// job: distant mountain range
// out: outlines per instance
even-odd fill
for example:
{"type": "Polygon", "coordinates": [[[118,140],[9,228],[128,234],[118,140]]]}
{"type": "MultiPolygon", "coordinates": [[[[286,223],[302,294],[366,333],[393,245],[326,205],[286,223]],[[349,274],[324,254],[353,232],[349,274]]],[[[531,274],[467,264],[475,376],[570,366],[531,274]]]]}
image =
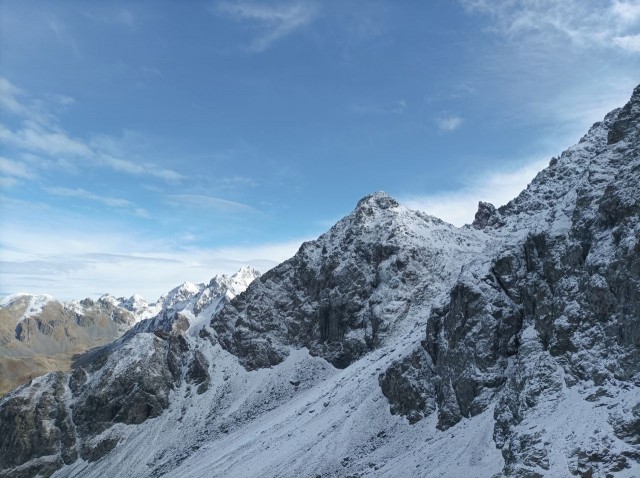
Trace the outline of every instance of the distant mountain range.
{"type": "Polygon", "coordinates": [[[89,350],[112,342],[141,321],[140,329],[145,327],[149,330],[159,328],[157,316],[165,317],[180,311],[188,322],[196,324],[203,311],[208,318],[215,309],[241,292],[259,275],[258,271],[245,266],[233,276],[217,275],[207,284],[193,284],[186,282],[163,295],[154,303],[150,304],[137,294],[127,299],[104,295],[95,301],[89,298],[79,301],[61,302],[48,295],[16,294],[3,298],[0,302],[0,394],[3,394],[35,377],[56,370],[68,371],[75,359],[80,359],[83,353],[89,350]],[[152,323],[146,319],[156,318],[152,323]]]}
{"type": "MultiPolygon", "coordinates": [[[[383,192],[364,197],[353,211],[316,240],[303,244],[296,255],[253,281],[244,292],[234,289],[231,300],[218,301],[219,292],[206,292],[212,286],[182,286],[168,295],[161,314],[132,326],[121,338],[85,356],[73,370],[38,377],[0,399],[0,476],[245,477],[625,477],[640,477],[640,85],[626,104],[595,124],[579,142],[552,160],[520,195],[500,208],[481,202],[473,223],[460,229],[421,212],[409,210],[383,192]]],[[[26,301],[13,315],[19,318],[29,306],[26,301]]]]}

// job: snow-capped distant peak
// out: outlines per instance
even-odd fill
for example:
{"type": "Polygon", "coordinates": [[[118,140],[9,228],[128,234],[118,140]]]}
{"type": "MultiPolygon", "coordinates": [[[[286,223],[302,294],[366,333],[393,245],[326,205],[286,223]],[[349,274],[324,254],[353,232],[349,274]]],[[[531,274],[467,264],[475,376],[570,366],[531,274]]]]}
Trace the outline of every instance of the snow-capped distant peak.
{"type": "Polygon", "coordinates": [[[8,295],[0,299],[0,307],[5,307],[10,305],[20,299],[24,297],[31,297],[32,295],[33,294],[23,293],[17,293],[9,295],[8,295]]]}
{"type": "Polygon", "coordinates": [[[169,293],[163,295],[157,303],[161,303],[164,308],[170,308],[190,299],[204,289],[204,285],[197,285],[190,282],[184,282],[184,283],[168,292],[169,293]]]}
{"type": "Polygon", "coordinates": [[[231,277],[231,281],[237,288],[242,287],[246,288],[257,278],[261,276],[261,273],[257,270],[249,266],[244,266],[236,273],[231,277]]]}
{"type": "Polygon", "coordinates": [[[243,266],[234,274],[230,277],[224,274],[214,276],[206,287],[214,293],[220,293],[225,295],[229,300],[241,293],[257,278],[261,276],[260,272],[254,268],[249,266],[243,266]]]}
{"type": "Polygon", "coordinates": [[[104,294],[98,298],[99,303],[100,302],[105,302],[115,307],[117,307],[120,305],[120,301],[116,298],[113,296],[109,294],[104,294]]]}
{"type": "Polygon", "coordinates": [[[133,312],[139,311],[145,308],[149,305],[147,301],[141,296],[137,294],[133,294],[130,298],[126,299],[122,298],[120,300],[120,306],[129,310],[133,312]]]}
{"type": "Polygon", "coordinates": [[[55,301],[55,298],[47,294],[34,295],[26,293],[18,293],[7,296],[0,301],[0,307],[9,307],[19,301],[28,301],[26,308],[19,320],[20,321],[24,319],[41,313],[45,305],[50,302],[55,301]]]}

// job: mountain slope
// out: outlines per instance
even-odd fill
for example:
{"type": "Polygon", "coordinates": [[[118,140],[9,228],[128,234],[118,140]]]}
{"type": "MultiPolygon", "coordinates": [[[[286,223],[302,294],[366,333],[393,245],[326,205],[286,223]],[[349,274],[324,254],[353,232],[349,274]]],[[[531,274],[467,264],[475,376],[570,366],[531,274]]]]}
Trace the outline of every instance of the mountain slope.
{"type": "Polygon", "coordinates": [[[640,477],[640,86],[627,105],[598,122],[580,142],[554,159],[515,200],[500,209],[481,203],[473,225],[458,229],[428,215],[408,210],[381,192],[364,198],[350,214],[319,239],[303,245],[293,258],[263,275],[221,309],[211,306],[212,322],[193,333],[187,307],[182,327],[178,310],[162,333],[134,330],[69,374],[50,374],[12,392],[0,402],[0,476],[117,476],[390,476],[640,477]]]}

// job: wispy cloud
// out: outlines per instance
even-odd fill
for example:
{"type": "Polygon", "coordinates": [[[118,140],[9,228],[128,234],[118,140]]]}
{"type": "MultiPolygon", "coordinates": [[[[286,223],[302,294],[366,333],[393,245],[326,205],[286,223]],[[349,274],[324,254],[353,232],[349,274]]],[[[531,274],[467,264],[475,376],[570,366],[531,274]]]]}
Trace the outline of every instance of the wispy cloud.
{"type": "Polygon", "coordinates": [[[578,139],[590,125],[597,121],[601,121],[606,114],[614,108],[622,106],[628,101],[630,93],[637,84],[639,79],[619,74],[613,77],[598,77],[596,82],[586,82],[580,85],[576,85],[568,91],[556,92],[550,91],[545,102],[538,102],[528,99],[526,106],[529,115],[535,116],[553,122],[560,127],[568,130],[556,147],[566,147],[570,142],[578,139]]]}
{"type": "Polygon", "coordinates": [[[497,32],[513,38],[532,38],[539,42],[556,42],[558,36],[579,47],[599,46],[605,48],[619,48],[630,53],[639,53],[638,45],[635,39],[640,20],[640,2],[635,0],[604,2],[585,2],[581,0],[541,0],[533,2],[525,0],[460,0],[470,11],[479,12],[489,15],[494,19],[493,29],[497,32]]]}
{"type": "Polygon", "coordinates": [[[259,33],[251,42],[248,49],[254,52],[262,52],[266,50],[279,40],[301,29],[312,22],[318,14],[318,8],[315,3],[300,1],[284,3],[278,5],[254,2],[241,1],[225,1],[216,3],[214,9],[215,13],[231,18],[236,21],[252,23],[257,29],[259,33]]]}
{"type": "Polygon", "coordinates": [[[409,208],[421,210],[457,226],[472,223],[479,201],[490,202],[497,207],[505,204],[519,194],[535,176],[542,169],[547,165],[548,159],[542,160],[541,159],[528,161],[518,168],[511,170],[488,171],[474,178],[469,179],[463,187],[457,190],[431,195],[400,197],[400,201],[409,208]]]}
{"type": "Polygon", "coordinates": [[[29,179],[35,177],[35,174],[27,168],[25,164],[2,157],[0,157],[0,175],[7,176],[14,178],[29,179]]]}
{"type": "Polygon", "coordinates": [[[70,33],[66,24],[53,15],[48,15],[47,20],[47,25],[49,29],[54,35],[60,43],[70,48],[74,53],[76,57],[80,57],[80,50],[74,36],[70,33]]]}
{"type": "Polygon", "coordinates": [[[149,217],[148,212],[144,209],[139,207],[134,203],[125,199],[99,195],[80,188],[75,189],[59,187],[53,187],[49,188],[45,188],[45,191],[54,196],[75,198],[87,200],[99,203],[109,207],[126,209],[131,211],[134,214],[140,217],[149,217]]]}
{"type": "Polygon", "coordinates": [[[440,132],[450,132],[454,131],[462,126],[463,122],[463,118],[459,116],[455,115],[450,115],[444,114],[435,119],[437,124],[440,132]]]}
{"type": "Polygon", "coordinates": [[[106,154],[97,154],[96,156],[99,162],[117,171],[135,175],[156,177],[171,182],[180,180],[185,178],[183,175],[172,170],[163,168],[153,163],[143,162],[145,163],[138,163],[113,157],[106,154]]]}
{"type": "Polygon", "coordinates": [[[23,150],[32,152],[43,153],[54,156],[61,155],[86,157],[92,155],[91,149],[85,144],[82,141],[72,138],[64,132],[48,130],[37,124],[33,124],[24,128],[13,131],[0,124],[0,140],[7,145],[23,150]]]}
{"type": "Polygon", "coordinates": [[[16,114],[25,116],[27,112],[24,105],[16,98],[22,93],[21,90],[14,85],[5,78],[0,77],[0,105],[3,110],[16,114]]]}
{"type": "Polygon", "coordinates": [[[634,23],[640,19],[640,2],[636,1],[626,1],[614,0],[611,9],[614,15],[615,15],[623,22],[630,23],[634,23]]]}
{"type": "Polygon", "coordinates": [[[486,116],[497,125],[501,123],[519,124],[527,128],[541,128],[542,134],[534,134],[528,150],[542,145],[541,151],[556,151],[577,140],[591,124],[602,119],[607,112],[624,104],[638,81],[637,61],[629,61],[634,55],[634,37],[640,29],[639,0],[623,1],[610,0],[596,1],[566,0],[458,0],[466,7],[468,14],[476,16],[485,26],[486,34],[498,38],[500,42],[473,45],[474,65],[468,73],[479,93],[473,98],[488,111],[498,111],[499,115],[486,116]]]}
{"type": "MultiPolygon", "coordinates": [[[[26,92],[19,88],[4,77],[0,76],[0,110],[6,113],[11,114],[29,121],[30,123],[38,125],[48,125],[54,122],[51,113],[46,110],[40,102],[29,97],[26,92]]],[[[68,105],[74,101],[71,97],[59,97],[67,99],[62,101],[68,105]]],[[[60,99],[55,98],[55,102],[60,104],[60,99]]]]}
{"type": "Polygon", "coordinates": [[[424,98],[427,103],[446,102],[453,100],[457,100],[478,94],[477,93],[477,87],[470,81],[464,81],[448,86],[445,90],[436,92],[429,94],[424,98]]]}
{"type": "Polygon", "coordinates": [[[232,274],[244,265],[250,265],[264,272],[292,256],[307,238],[303,238],[280,242],[273,242],[214,248],[191,247],[185,248],[179,244],[149,240],[130,232],[93,224],[89,221],[82,224],[69,225],[41,234],[35,225],[11,225],[12,234],[0,233],[0,290],[7,293],[26,291],[34,293],[49,293],[61,299],[79,299],[108,292],[118,296],[128,296],[138,293],[150,300],[155,300],[163,293],[186,280],[194,282],[207,282],[217,273],[232,274]],[[90,232],[97,228],[105,233],[98,235],[90,232]]]}
{"type": "Polygon", "coordinates": [[[238,202],[205,195],[191,194],[175,194],[173,195],[168,195],[167,199],[170,204],[181,206],[185,206],[207,210],[211,212],[224,213],[258,212],[258,210],[248,205],[238,202]]]}
{"type": "MultiPolygon", "coordinates": [[[[118,139],[108,136],[99,136],[90,141],[70,135],[64,130],[55,114],[45,107],[45,103],[42,99],[38,100],[30,99],[26,93],[5,78],[0,77],[0,106],[19,120],[22,125],[12,128],[0,122],[0,142],[24,154],[36,153],[48,157],[57,162],[71,159],[77,167],[103,167],[132,175],[153,177],[172,182],[184,179],[183,175],[177,172],[146,161],[134,161],[114,156],[111,151],[116,150],[123,155],[127,154],[122,147],[116,147],[118,139]]],[[[74,101],[71,97],[55,95],[52,100],[64,106],[72,105],[74,101]]]]}
{"type": "Polygon", "coordinates": [[[635,53],[640,53],[640,33],[635,35],[631,35],[617,36],[612,39],[614,44],[622,48],[627,51],[635,53]]]}

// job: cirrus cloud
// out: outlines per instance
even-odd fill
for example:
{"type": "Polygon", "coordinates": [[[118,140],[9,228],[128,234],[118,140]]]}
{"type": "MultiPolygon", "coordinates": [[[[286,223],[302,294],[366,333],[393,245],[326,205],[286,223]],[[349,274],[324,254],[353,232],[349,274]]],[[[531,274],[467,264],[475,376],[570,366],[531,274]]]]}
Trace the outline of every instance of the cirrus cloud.
{"type": "MultiPolygon", "coordinates": [[[[38,154],[57,162],[71,161],[78,168],[95,167],[107,168],[115,171],[138,176],[150,176],[170,182],[178,181],[185,178],[182,174],[147,161],[135,161],[114,156],[108,146],[118,142],[116,138],[102,136],[100,141],[88,141],[71,135],[64,130],[59,120],[43,99],[32,99],[22,90],[5,78],[0,77],[0,106],[18,120],[20,126],[10,127],[0,122],[0,141],[21,155],[38,154]]],[[[53,102],[69,106],[74,100],[69,97],[54,95],[53,102]]],[[[127,152],[121,151],[123,155],[127,152]]]]}
{"type": "Polygon", "coordinates": [[[581,0],[540,0],[535,2],[524,0],[459,0],[470,12],[479,12],[492,18],[494,22],[491,29],[510,38],[527,39],[534,39],[539,42],[548,42],[555,43],[559,37],[579,47],[599,46],[605,48],[619,48],[629,53],[639,53],[636,33],[640,22],[640,1],[636,0],[601,2],[585,2],[581,0]]]}
{"type": "Polygon", "coordinates": [[[264,3],[241,1],[223,1],[216,4],[213,10],[216,14],[225,16],[239,22],[250,22],[258,29],[259,33],[250,43],[248,50],[257,53],[265,51],[279,40],[299,30],[313,21],[317,15],[318,9],[315,3],[300,1],[277,5],[264,3]]]}

